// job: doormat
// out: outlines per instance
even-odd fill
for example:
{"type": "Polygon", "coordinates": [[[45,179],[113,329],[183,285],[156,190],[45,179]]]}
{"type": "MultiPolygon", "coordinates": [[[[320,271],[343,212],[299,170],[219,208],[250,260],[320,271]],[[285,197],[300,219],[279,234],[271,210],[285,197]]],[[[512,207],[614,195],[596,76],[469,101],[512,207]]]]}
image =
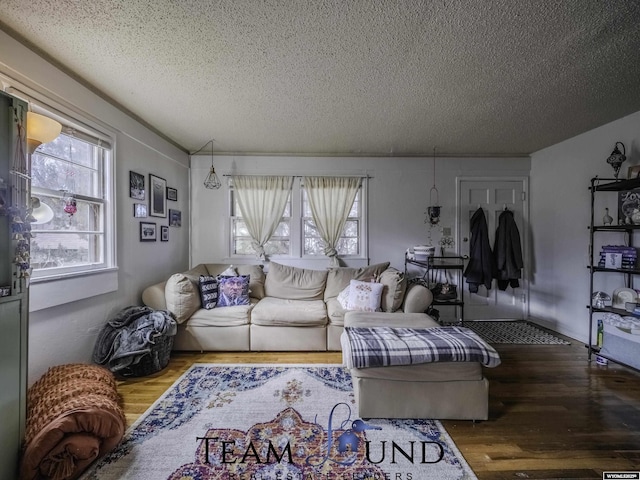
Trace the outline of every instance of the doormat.
{"type": "Polygon", "coordinates": [[[487,343],[494,344],[516,344],[539,345],[571,345],[569,342],[546,331],[526,321],[466,321],[463,326],[471,329],[484,339],[487,343]]]}
{"type": "Polygon", "coordinates": [[[107,480],[124,479],[147,480],[314,480],[457,479],[478,479],[440,422],[436,420],[380,419],[359,419],[349,371],[340,365],[245,365],[193,364],[128,431],[118,447],[91,466],[81,478],[107,480]]]}

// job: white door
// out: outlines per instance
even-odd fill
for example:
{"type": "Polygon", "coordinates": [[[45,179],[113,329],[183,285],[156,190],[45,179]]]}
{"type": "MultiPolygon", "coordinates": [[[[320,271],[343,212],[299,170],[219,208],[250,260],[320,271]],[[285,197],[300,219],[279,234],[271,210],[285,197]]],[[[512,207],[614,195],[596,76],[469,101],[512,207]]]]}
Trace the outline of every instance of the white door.
{"type": "Polygon", "coordinates": [[[527,286],[526,282],[527,256],[526,241],[527,237],[528,213],[525,196],[527,181],[526,177],[511,179],[498,178],[458,178],[458,243],[461,255],[469,255],[470,239],[470,219],[478,208],[483,208],[487,223],[490,245],[493,251],[495,234],[500,214],[507,208],[514,213],[514,218],[519,231],[525,267],[517,289],[509,286],[503,291],[499,290],[496,279],[492,280],[492,288],[488,289],[481,284],[477,293],[469,292],[468,284],[463,280],[464,316],[466,320],[517,319],[525,319],[527,311],[527,286]]]}

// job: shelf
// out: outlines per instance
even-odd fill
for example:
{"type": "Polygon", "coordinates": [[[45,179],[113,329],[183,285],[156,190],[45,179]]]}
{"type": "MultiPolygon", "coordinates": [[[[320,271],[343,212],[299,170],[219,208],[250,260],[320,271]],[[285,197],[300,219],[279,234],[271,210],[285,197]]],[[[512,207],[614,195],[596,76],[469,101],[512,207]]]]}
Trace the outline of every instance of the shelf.
{"type": "Polygon", "coordinates": [[[593,313],[615,313],[621,316],[627,316],[640,317],[640,315],[634,315],[633,313],[623,309],[605,306],[604,308],[600,308],[587,305],[587,308],[591,308],[593,313]]]}
{"type": "Polygon", "coordinates": [[[640,178],[622,180],[608,179],[598,179],[597,177],[592,179],[593,191],[618,191],[631,190],[636,188],[640,188],[640,178]],[[603,180],[608,183],[595,184],[599,180],[603,180]]]}
{"type": "MultiPolygon", "coordinates": [[[[621,225],[593,226],[593,231],[623,232],[636,230],[640,230],[640,224],[633,224],[629,225],[621,225]]],[[[587,227],[590,228],[592,227],[587,227]]]]}
{"type": "Polygon", "coordinates": [[[442,305],[459,306],[463,306],[463,302],[460,300],[453,300],[449,301],[443,300],[435,300],[435,298],[432,302],[432,305],[442,305]]]}
{"type": "Polygon", "coordinates": [[[592,266],[587,266],[593,272],[610,272],[628,274],[640,274],[640,269],[636,268],[632,269],[622,268],[611,268],[592,266]]]}
{"type": "Polygon", "coordinates": [[[427,260],[418,260],[406,258],[405,260],[407,264],[411,264],[430,269],[460,269],[464,268],[464,263],[465,257],[459,256],[433,256],[431,257],[427,257],[427,260]]]}

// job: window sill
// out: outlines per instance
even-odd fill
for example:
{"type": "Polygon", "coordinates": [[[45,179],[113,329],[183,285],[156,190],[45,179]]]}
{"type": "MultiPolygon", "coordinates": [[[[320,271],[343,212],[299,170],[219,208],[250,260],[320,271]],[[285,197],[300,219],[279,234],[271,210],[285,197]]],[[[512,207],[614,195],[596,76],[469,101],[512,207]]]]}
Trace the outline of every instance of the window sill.
{"type": "Polygon", "coordinates": [[[89,272],[85,272],[73,275],[32,279],[30,283],[29,310],[33,312],[111,292],[118,290],[118,268],[112,268],[89,272]]]}

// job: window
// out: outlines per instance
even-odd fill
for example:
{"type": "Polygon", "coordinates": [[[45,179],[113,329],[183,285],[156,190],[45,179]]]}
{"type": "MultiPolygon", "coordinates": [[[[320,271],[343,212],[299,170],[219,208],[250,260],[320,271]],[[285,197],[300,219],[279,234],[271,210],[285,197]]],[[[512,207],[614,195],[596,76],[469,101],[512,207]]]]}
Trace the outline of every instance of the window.
{"type": "MultiPolygon", "coordinates": [[[[324,258],[324,242],[320,237],[314,223],[304,188],[299,181],[295,181],[282,219],[275,233],[265,246],[265,252],[268,256],[307,257],[319,257],[324,258]]],[[[341,257],[348,256],[360,258],[365,256],[366,230],[363,220],[364,216],[363,200],[366,196],[366,182],[363,181],[352,206],[338,246],[338,252],[341,257]]],[[[231,184],[230,189],[230,256],[255,256],[255,251],[251,244],[252,240],[242,219],[231,184]]]]}
{"type": "MultiPolygon", "coordinates": [[[[252,241],[247,228],[242,218],[238,204],[234,194],[233,188],[230,188],[231,202],[231,216],[232,246],[231,251],[233,255],[255,255],[255,251],[252,245],[252,241]]],[[[291,252],[291,235],[290,231],[291,217],[291,194],[288,200],[281,220],[276,230],[268,242],[264,245],[265,254],[269,256],[276,255],[289,255],[291,252]]]]}
{"type": "MultiPolygon", "coordinates": [[[[339,242],[337,250],[340,256],[358,256],[360,253],[360,209],[362,188],[360,188],[352,205],[339,242]]],[[[304,237],[304,255],[324,255],[325,242],[321,239],[314,222],[304,186],[302,189],[302,208],[303,216],[302,221],[304,226],[303,231],[304,237]]]]}
{"type": "Polygon", "coordinates": [[[53,141],[42,145],[31,155],[32,197],[36,197],[42,205],[51,209],[53,216],[49,221],[39,221],[32,225],[31,258],[34,279],[99,270],[113,265],[113,243],[109,218],[111,218],[110,185],[111,149],[108,143],[65,126],[62,133],[53,141]]]}

